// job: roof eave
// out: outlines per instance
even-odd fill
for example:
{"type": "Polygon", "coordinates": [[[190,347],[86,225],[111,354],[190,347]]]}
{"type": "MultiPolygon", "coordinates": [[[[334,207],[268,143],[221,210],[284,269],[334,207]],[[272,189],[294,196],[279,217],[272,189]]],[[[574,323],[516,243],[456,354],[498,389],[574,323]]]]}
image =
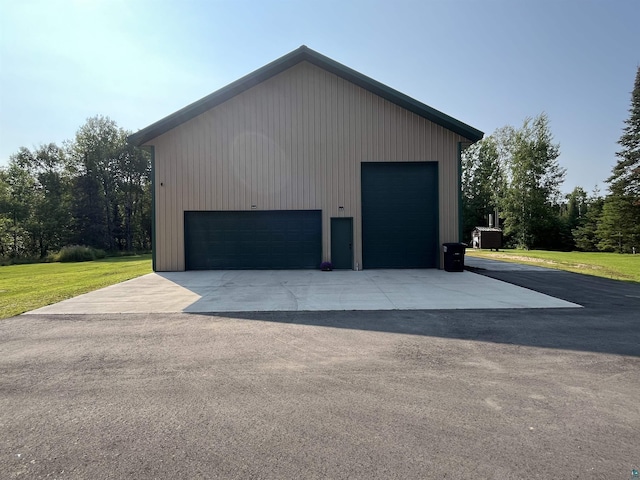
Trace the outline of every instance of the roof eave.
{"type": "Polygon", "coordinates": [[[278,74],[299,62],[296,58],[299,54],[300,48],[254,71],[218,90],[194,102],[129,136],[128,141],[134,145],[139,146],[175,127],[226,101],[273,76],[278,74]]]}
{"type": "Polygon", "coordinates": [[[303,45],[297,49],[193,103],[171,114],[143,129],[129,136],[128,141],[136,146],[140,146],[170,130],[264,81],[303,61],[307,61],[392,102],[443,127],[448,129],[473,142],[480,140],[484,133],[466,124],[354,70],[310,49],[303,45]]]}
{"type": "Polygon", "coordinates": [[[313,54],[308,61],[383,98],[448,129],[474,142],[478,141],[483,138],[484,133],[446,114],[416,100],[400,92],[331,59],[310,49],[313,54]]]}

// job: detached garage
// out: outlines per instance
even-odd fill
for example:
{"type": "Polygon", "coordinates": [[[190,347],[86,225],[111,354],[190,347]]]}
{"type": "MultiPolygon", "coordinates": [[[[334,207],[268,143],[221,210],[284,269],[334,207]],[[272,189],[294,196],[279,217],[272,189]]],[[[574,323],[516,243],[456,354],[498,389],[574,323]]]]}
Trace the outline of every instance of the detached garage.
{"type": "Polygon", "coordinates": [[[148,147],[153,155],[154,271],[174,271],[198,269],[293,269],[318,268],[322,261],[333,261],[335,268],[437,268],[442,264],[440,244],[460,240],[460,153],[464,147],[482,138],[482,132],[303,46],[285,56],[136,133],[128,138],[132,144],[148,147]]]}

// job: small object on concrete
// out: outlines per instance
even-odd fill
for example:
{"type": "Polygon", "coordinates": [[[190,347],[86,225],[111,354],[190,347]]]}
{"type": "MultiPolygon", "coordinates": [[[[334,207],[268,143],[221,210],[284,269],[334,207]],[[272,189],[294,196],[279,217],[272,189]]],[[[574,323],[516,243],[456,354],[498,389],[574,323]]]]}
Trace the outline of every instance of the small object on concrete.
{"type": "Polygon", "coordinates": [[[333,270],[333,266],[331,262],[327,261],[325,261],[321,263],[320,268],[323,271],[331,271],[333,270]]]}
{"type": "Polygon", "coordinates": [[[636,480],[640,479],[640,474],[638,470],[634,468],[633,470],[632,468],[630,480],[636,480]]]}
{"type": "Polygon", "coordinates": [[[464,258],[465,250],[467,245],[463,243],[443,243],[444,261],[444,270],[450,272],[460,272],[464,271],[464,258]]]}

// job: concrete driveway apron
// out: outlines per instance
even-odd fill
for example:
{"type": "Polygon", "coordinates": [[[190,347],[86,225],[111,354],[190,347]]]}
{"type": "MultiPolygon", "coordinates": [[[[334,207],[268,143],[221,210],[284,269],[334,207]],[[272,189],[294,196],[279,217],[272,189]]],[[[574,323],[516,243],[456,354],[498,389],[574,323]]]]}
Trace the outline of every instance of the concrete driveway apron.
{"type": "Polygon", "coordinates": [[[417,270],[376,270],[324,272],[309,270],[249,271],[198,271],[153,273],[29,312],[35,314],[152,313],[174,313],[181,312],[202,313],[268,311],[417,310],[450,309],[568,308],[579,308],[579,305],[471,272],[447,272],[435,269],[417,270]]]}

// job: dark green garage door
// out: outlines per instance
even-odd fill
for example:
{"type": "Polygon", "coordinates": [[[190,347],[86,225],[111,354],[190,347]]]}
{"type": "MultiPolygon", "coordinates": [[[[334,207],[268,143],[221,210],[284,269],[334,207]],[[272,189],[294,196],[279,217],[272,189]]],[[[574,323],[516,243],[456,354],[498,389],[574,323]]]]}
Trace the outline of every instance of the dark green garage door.
{"type": "Polygon", "coordinates": [[[361,172],[362,188],[362,214],[363,268],[432,268],[438,266],[438,171],[436,162],[385,163],[363,163],[361,172]]]}
{"type": "Polygon", "coordinates": [[[185,257],[187,270],[206,269],[292,269],[319,268],[322,253],[321,220],[321,210],[311,211],[193,211],[185,212],[185,257]]]}

